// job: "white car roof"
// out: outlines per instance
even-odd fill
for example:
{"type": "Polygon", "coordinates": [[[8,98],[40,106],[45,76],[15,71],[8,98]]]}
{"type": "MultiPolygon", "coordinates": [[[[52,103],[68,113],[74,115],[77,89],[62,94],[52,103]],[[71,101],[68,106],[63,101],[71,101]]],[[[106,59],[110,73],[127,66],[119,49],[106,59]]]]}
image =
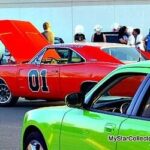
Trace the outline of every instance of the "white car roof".
{"type": "Polygon", "coordinates": [[[94,43],[85,43],[85,45],[97,46],[103,49],[104,48],[117,47],[131,47],[131,46],[123,44],[115,43],[110,43],[104,42],[96,43],[92,42],[94,43]]]}
{"type": "Polygon", "coordinates": [[[106,48],[121,47],[134,47],[132,46],[131,46],[123,44],[115,43],[101,42],[78,42],[76,43],[68,43],[58,44],[54,45],[56,44],[52,45],[49,45],[50,47],[56,45],[54,46],[58,45],[56,46],[60,46],[64,45],[62,46],[72,45],[76,45],[79,46],[77,45],[83,46],[87,46],[85,45],[90,46],[100,47],[102,49],[106,48]]]}

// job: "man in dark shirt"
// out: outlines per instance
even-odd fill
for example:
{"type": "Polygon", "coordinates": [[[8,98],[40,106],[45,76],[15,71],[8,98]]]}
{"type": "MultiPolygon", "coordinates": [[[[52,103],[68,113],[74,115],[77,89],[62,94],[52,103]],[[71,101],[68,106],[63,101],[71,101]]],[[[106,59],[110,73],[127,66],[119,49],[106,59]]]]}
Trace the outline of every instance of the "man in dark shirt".
{"type": "Polygon", "coordinates": [[[106,38],[105,34],[104,34],[101,32],[102,28],[100,25],[96,25],[94,28],[95,33],[93,35],[91,41],[94,42],[106,42],[106,38]]]}
{"type": "Polygon", "coordinates": [[[83,42],[87,39],[85,39],[85,35],[81,33],[77,33],[76,35],[75,33],[74,40],[76,42],[83,42]]]}
{"type": "Polygon", "coordinates": [[[74,42],[85,42],[86,40],[84,33],[83,35],[84,29],[82,25],[77,25],[75,29],[74,42]]]}

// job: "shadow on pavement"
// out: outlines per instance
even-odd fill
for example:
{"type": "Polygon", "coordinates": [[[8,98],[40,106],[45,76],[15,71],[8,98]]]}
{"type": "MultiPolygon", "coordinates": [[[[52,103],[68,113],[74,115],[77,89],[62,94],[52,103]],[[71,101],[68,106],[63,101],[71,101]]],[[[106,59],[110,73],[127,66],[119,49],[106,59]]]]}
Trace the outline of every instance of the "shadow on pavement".
{"type": "Polygon", "coordinates": [[[36,107],[35,108],[39,107],[43,107],[56,106],[61,106],[65,105],[65,102],[64,101],[52,100],[47,101],[43,100],[29,100],[19,99],[18,103],[13,107],[34,107],[32,108],[36,107]]]}

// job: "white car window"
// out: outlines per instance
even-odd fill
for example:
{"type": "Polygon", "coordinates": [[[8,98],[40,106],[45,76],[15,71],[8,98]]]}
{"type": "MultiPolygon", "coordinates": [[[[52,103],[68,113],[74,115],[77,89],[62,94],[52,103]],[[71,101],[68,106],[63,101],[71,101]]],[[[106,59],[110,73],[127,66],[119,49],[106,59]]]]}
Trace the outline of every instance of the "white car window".
{"type": "Polygon", "coordinates": [[[137,48],[131,47],[115,47],[111,48],[107,48],[103,49],[104,51],[110,55],[115,57],[120,60],[124,62],[125,61],[143,61],[146,59],[135,49],[137,48]]]}

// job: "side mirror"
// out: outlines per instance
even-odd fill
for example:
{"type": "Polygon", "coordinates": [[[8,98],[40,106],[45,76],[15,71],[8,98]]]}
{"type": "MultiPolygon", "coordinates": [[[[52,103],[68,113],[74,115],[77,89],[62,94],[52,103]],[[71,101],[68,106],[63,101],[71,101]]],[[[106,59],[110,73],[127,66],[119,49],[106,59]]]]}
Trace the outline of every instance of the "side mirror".
{"type": "Polygon", "coordinates": [[[84,96],[80,93],[74,93],[67,95],[65,98],[65,102],[67,106],[72,107],[81,107],[84,99],[84,96]]]}
{"type": "Polygon", "coordinates": [[[80,90],[83,95],[87,95],[85,94],[87,93],[98,83],[93,81],[91,82],[86,82],[82,83],[81,88],[80,90]]]}

